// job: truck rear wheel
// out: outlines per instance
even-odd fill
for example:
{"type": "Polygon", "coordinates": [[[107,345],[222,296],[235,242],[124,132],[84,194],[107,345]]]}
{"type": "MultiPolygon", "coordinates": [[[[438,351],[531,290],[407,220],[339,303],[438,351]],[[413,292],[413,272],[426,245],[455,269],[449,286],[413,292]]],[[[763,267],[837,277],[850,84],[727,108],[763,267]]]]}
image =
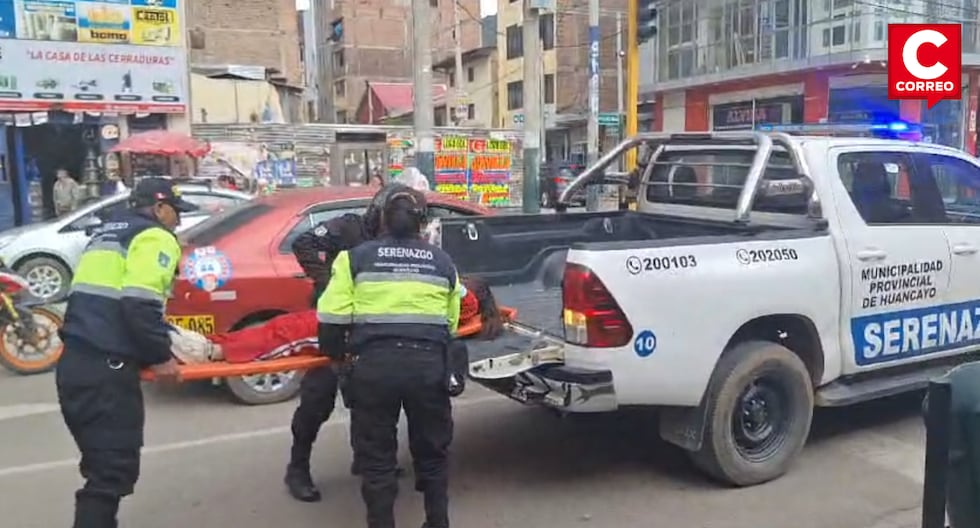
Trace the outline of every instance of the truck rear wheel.
{"type": "Polygon", "coordinates": [[[695,465],[716,479],[737,486],[748,486],[763,483],[784,475],[806,442],[812,420],[814,396],[810,375],[801,359],[790,350],[778,344],[764,341],[748,341],[737,345],[723,355],[713,374],[706,396],[704,439],[700,450],[690,454],[695,465]]]}

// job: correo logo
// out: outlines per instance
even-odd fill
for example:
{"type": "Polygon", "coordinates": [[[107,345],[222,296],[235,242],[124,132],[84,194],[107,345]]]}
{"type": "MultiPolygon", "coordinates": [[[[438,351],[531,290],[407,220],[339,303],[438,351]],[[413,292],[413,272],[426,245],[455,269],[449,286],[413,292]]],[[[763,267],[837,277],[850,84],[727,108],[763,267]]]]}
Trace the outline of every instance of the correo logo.
{"type": "Polygon", "coordinates": [[[926,100],[930,109],[942,99],[959,100],[962,96],[962,27],[958,24],[888,24],[888,90],[890,99],[926,100]]]}

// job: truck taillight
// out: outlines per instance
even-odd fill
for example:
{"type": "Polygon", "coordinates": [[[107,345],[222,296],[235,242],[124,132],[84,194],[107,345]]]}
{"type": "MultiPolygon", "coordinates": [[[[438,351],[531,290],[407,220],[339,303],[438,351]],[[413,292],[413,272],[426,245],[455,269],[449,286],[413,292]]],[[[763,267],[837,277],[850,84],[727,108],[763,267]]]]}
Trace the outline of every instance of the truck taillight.
{"type": "Polygon", "coordinates": [[[603,283],[590,268],[576,264],[568,264],[565,269],[563,280],[563,321],[565,340],[571,343],[594,348],[607,348],[623,346],[629,343],[632,338],[633,330],[626,316],[603,283]]]}

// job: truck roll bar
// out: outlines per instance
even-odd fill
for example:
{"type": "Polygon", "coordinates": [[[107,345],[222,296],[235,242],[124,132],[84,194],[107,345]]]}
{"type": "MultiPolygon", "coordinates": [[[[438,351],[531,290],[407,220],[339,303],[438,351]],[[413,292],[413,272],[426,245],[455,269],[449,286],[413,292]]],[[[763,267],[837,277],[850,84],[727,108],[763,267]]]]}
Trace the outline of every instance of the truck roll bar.
{"type": "MultiPolygon", "coordinates": [[[[763,175],[768,164],[773,148],[777,144],[788,152],[798,176],[810,179],[810,173],[798,143],[785,133],[765,133],[753,131],[739,132],[671,133],[656,132],[652,133],[641,133],[624,140],[579,175],[564,191],[558,200],[558,212],[564,212],[577,189],[598,179],[606,168],[627,151],[643,144],[657,145],[647,165],[652,166],[669,145],[703,145],[707,147],[746,146],[753,146],[757,149],[737,202],[734,219],[735,223],[747,223],[756,197],[760,189],[763,175]]],[[[816,200],[816,193],[811,193],[810,201],[816,200]]]]}

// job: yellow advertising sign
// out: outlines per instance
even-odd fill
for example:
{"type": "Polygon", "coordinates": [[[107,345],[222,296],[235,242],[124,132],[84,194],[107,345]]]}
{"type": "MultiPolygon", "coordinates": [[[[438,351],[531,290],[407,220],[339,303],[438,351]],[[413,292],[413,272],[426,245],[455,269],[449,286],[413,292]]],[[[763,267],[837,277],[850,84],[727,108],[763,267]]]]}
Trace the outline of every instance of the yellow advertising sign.
{"type": "Polygon", "coordinates": [[[76,5],[77,15],[78,40],[82,42],[105,43],[128,43],[130,39],[131,19],[130,9],[128,5],[98,2],[79,2],[76,5]]]}
{"type": "Polygon", "coordinates": [[[145,7],[132,7],[132,14],[133,25],[132,38],[133,44],[164,46],[178,46],[180,38],[178,15],[177,10],[145,7]]]}

